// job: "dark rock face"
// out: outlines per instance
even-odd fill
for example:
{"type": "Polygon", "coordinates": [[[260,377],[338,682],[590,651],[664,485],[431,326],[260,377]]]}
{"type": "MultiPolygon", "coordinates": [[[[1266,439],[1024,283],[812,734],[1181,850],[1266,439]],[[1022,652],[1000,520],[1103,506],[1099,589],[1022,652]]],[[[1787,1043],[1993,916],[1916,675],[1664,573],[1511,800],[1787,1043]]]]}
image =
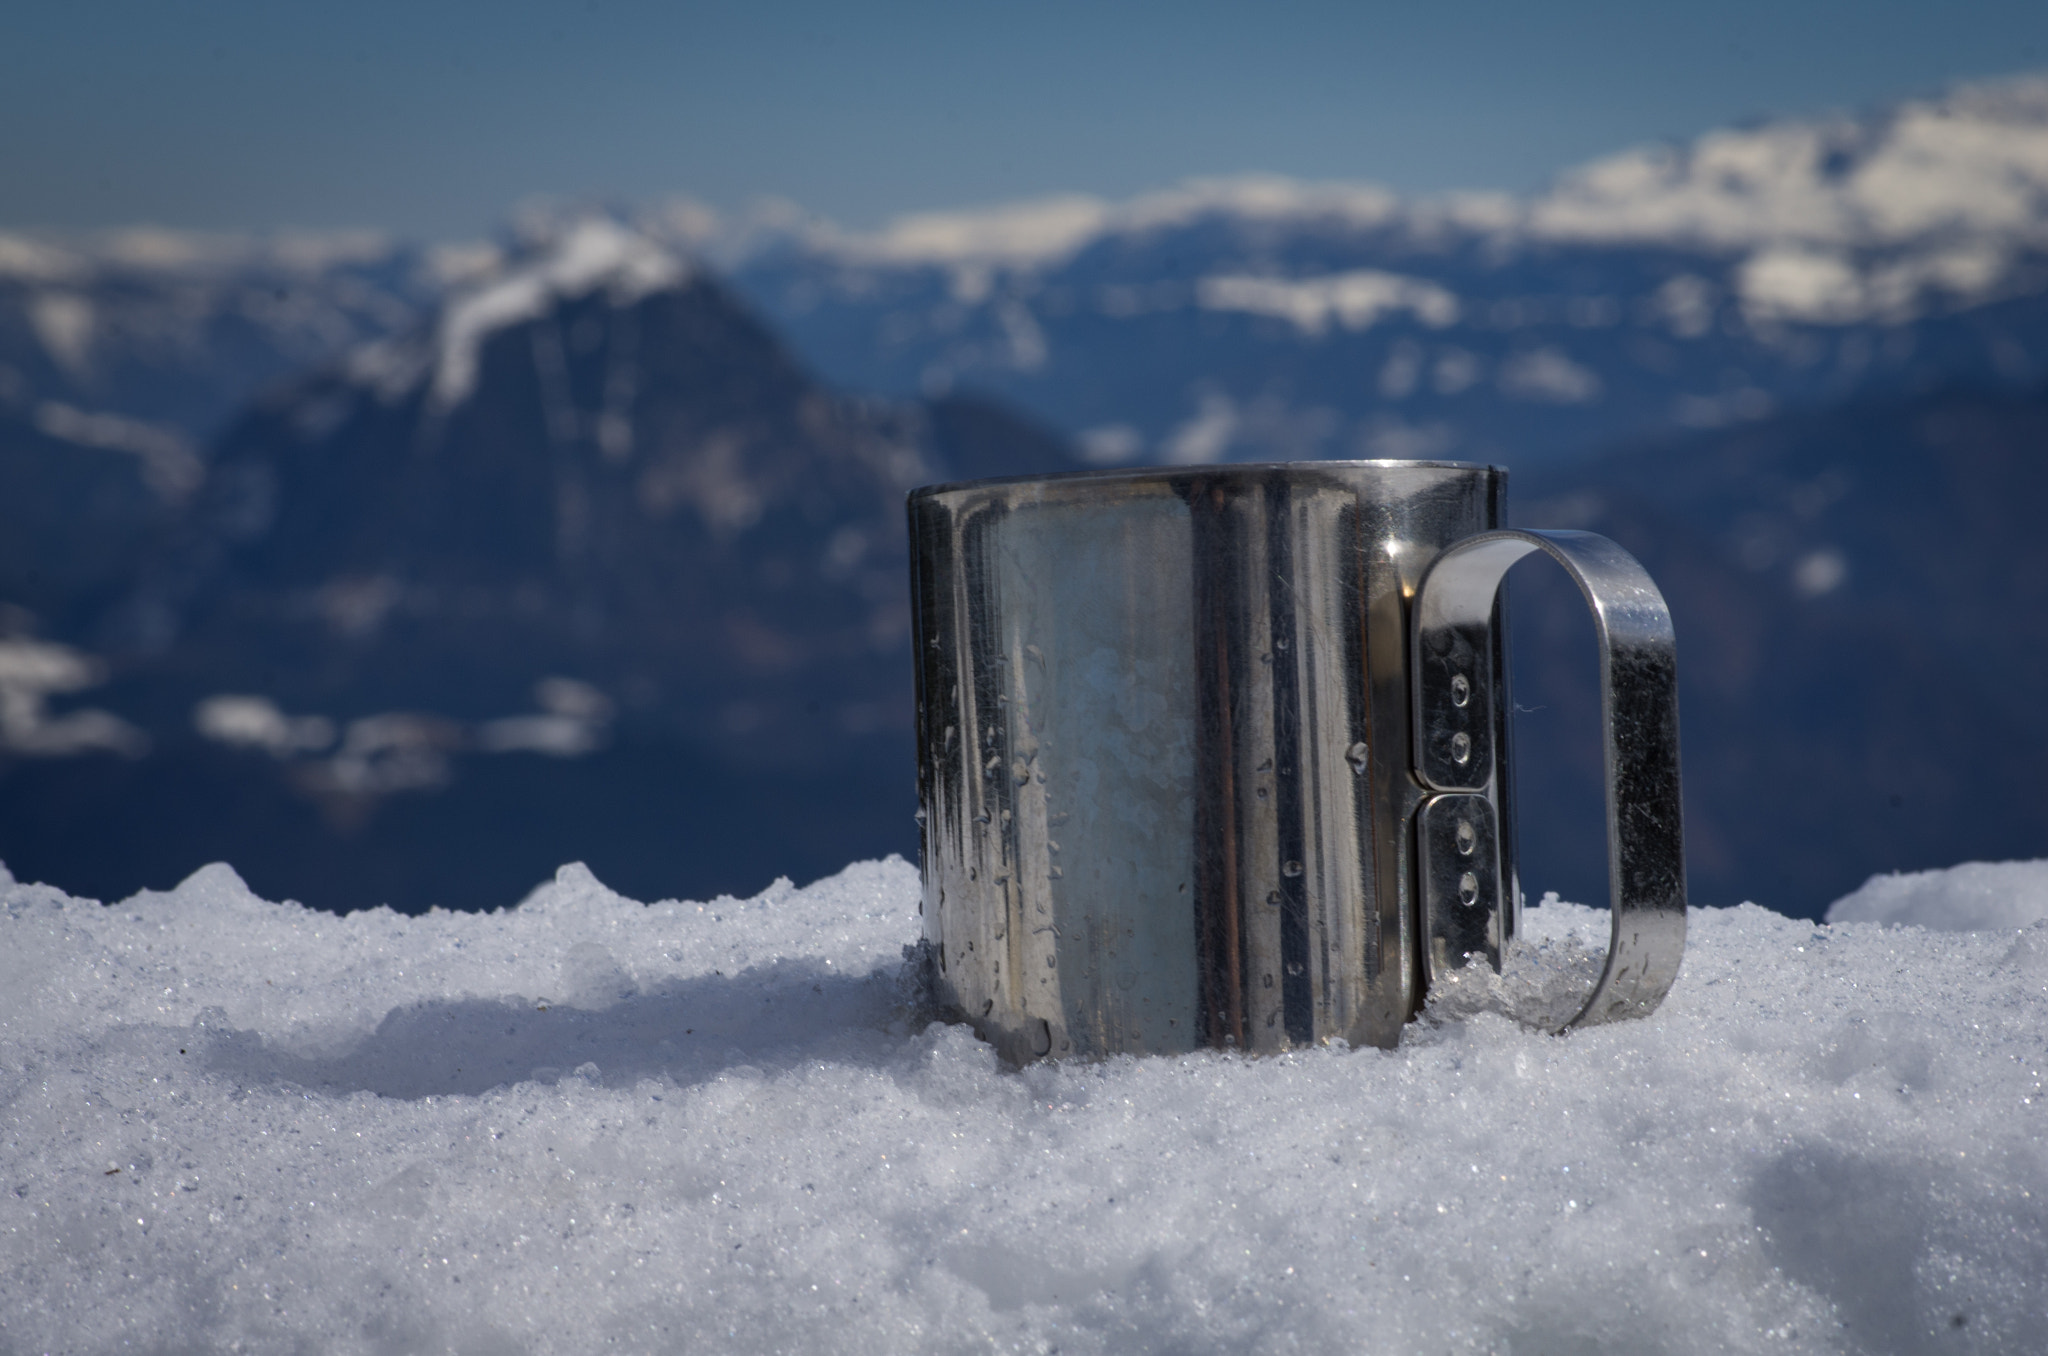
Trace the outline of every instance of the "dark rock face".
{"type": "Polygon", "coordinates": [[[884,667],[898,667],[908,629],[900,523],[902,493],[936,464],[918,414],[837,397],[818,388],[710,282],[695,281],[617,306],[600,290],[486,337],[478,348],[474,389],[458,403],[439,398],[430,374],[390,399],[341,375],[321,378],[247,418],[223,440],[188,539],[168,553],[133,621],[137,638],[174,646],[179,663],[207,673],[275,668],[280,699],[325,710],[340,700],[458,712],[515,707],[546,673],[573,674],[674,733],[710,740],[748,724],[782,732],[768,743],[788,755],[803,740],[790,704],[811,700],[833,668],[866,700],[884,667]]]}

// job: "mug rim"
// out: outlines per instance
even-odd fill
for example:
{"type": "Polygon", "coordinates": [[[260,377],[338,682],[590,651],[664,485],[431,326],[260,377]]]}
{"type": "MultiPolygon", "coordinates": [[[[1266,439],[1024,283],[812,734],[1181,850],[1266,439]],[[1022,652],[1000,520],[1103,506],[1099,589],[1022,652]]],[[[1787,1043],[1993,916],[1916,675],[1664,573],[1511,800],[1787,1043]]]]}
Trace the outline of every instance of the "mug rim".
{"type": "Polygon", "coordinates": [[[1043,474],[990,477],[927,484],[910,489],[907,497],[913,501],[952,492],[1023,484],[1053,484],[1086,481],[1119,482],[1203,474],[1270,473],[1300,471],[1315,468],[1354,468],[1482,471],[1505,475],[1509,468],[1493,463],[1435,459],[1380,458],[1376,459],[1328,459],[1280,462],[1208,463],[1114,467],[1043,474]]]}

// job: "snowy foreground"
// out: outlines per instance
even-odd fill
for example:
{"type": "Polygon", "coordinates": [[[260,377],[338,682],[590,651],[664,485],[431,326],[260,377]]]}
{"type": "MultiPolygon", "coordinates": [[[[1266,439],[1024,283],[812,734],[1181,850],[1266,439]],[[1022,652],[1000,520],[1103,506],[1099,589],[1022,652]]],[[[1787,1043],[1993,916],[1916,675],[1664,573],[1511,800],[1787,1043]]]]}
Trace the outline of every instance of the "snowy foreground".
{"type": "MultiPolygon", "coordinates": [[[[1684,976],[1656,1018],[1553,1039],[1484,1009],[1418,1022],[1398,1052],[1322,1050],[1262,1061],[1216,1055],[1004,1072],[968,1032],[918,1020],[900,954],[917,932],[915,871],[894,859],[743,901],[639,905],[572,865],[518,908],[492,915],[329,915],[255,899],[226,867],[105,908],[0,875],[0,1351],[462,1352],[719,1351],[1403,1352],[2040,1351],[2048,1336],[2048,863],[1980,866],[1872,882],[1818,927],[1751,906],[1695,914],[1684,976]]],[[[1605,916],[1553,902],[1528,914],[1554,955],[1605,916]]]]}

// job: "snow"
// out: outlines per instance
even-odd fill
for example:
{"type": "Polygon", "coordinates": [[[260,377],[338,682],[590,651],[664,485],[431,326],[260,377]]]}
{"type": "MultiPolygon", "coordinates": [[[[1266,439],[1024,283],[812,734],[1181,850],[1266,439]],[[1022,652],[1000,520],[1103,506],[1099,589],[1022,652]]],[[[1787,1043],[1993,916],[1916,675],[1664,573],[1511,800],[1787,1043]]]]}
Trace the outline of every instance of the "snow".
{"type": "Polygon", "coordinates": [[[310,278],[350,266],[382,264],[398,256],[398,246],[386,233],[374,230],[281,231],[259,234],[189,231],[147,226],[57,235],[0,234],[0,278],[45,283],[82,283],[110,274],[188,281],[197,278],[220,278],[251,270],[271,270],[310,278]]]}
{"type": "Polygon", "coordinates": [[[36,757],[63,757],[102,751],[136,758],[146,752],[150,741],[145,733],[114,714],[95,708],[78,708],[54,716],[47,707],[50,698],[99,685],[107,679],[106,666],[96,658],[63,644],[18,636],[0,638],[0,753],[36,757]]]}
{"type": "Polygon", "coordinates": [[[259,749],[281,759],[302,751],[320,751],[334,743],[335,723],[325,716],[288,717],[269,697],[258,694],[217,694],[199,702],[193,712],[193,726],[201,736],[233,748],[259,749]]]}
{"type": "Polygon", "coordinates": [[[0,233],[0,281],[24,281],[34,283],[54,283],[75,281],[85,274],[86,266],[73,252],[48,242],[14,234],[0,233]]]}
{"type": "Polygon", "coordinates": [[[847,252],[881,262],[969,264],[996,262],[1013,265],[1028,264],[1061,257],[1103,230],[1112,211],[1105,201],[1085,195],[1066,195],[977,210],[912,214],[894,220],[871,237],[848,237],[847,252]]]}
{"type": "Polygon", "coordinates": [[[1694,1352],[2023,1351],[2048,1317],[2048,1140],[2043,1140],[2048,934],[2048,863],[1981,865],[1872,882],[1818,926],[1750,906],[1694,913],[1685,974],[1654,1018],[1550,1038],[1509,1020],[1582,963],[1605,918],[1550,899],[1527,914],[1540,945],[1517,957],[1512,982],[1451,996],[1391,1052],[1314,1049],[1264,1061],[1212,1054],[1006,1071],[966,1030],[923,1021],[901,950],[917,933],[915,870],[895,858],[744,900],[635,904],[572,865],[516,908],[486,915],[326,914],[256,899],[224,865],[109,907],[0,877],[0,1350],[589,1351],[593,1350],[1219,1352],[1261,1349],[1694,1352]]]}
{"type": "Polygon", "coordinates": [[[184,502],[198,487],[205,477],[205,465],[190,440],[174,428],[105,412],[86,411],[55,401],[43,401],[35,409],[34,422],[43,433],[78,444],[133,455],[140,461],[144,480],[160,498],[174,505],[184,502]]]}
{"type": "Polygon", "coordinates": [[[97,318],[91,299],[74,292],[44,291],[35,295],[27,308],[31,327],[45,350],[58,367],[76,376],[90,374],[92,347],[97,318]]]}
{"type": "MultiPolygon", "coordinates": [[[[1360,230],[1394,221],[1403,206],[1397,194],[1371,184],[1300,181],[1272,174],[1195,179],[1119,202],[1083,194],[1066,194],[987,206],[908,214],[871,233],[848,232],[826,224],[813,227],[812,243],[851,262],[927,266],[1028,269],[1055,266],[1106,235],[1151,233],[1219,214],[1249,221],[1327,220],[1360,230]]],[[[1469,195],[1446,200],[1440,211],[1485,217],[1498,211],[1493,199],[1469,195]]]]}
{"type": "Polygon", "coordinates": [[[1878,875],[1830,907],[1827,916],[1831,923],[1874,922],[1956,932],[2026,928],[2048,919],[2048,861],[1971,863],[1946,870],[1878,875]]]}
{"type": "Polygon", "coordinates": [[[1502,390],[1514,397],[1562,405],[1589,403],[1600,399],[1603,385],[1597,372],[1574,361],[1559,348],[1545,346],[1515,355],[1503,365],[1499,380],[1502,390]]]}
{"type": "Polygon", "coordinates": [[[1365,331],[1383,318],[1404,312],[1430,328],[1444,328],[1457,322],[1460,308],[1456,295],[1428,280],[1376,270],[1362,269],[1331,275],[1293,280],[1247,275],[1220,275],[1203,278],[1197,286],[1198,303],[1207,310],[1245,312],[1289,321],[1308,338],[1320,338],[1334,322],[1347,331],[1365,331]]]}
{"type": "MultiPolygon", "coordinates": [[[[998,269],[1025,276],[1057,269],[1088,249],[1214,218],[1233,224],[1252,242],[1268,241],[1275,227],[1339,235],[1379,233],[1426,246],[1450,236],[1477,240],[1502,259],[1520,247],[1637,245],[1694,250],[1724,257],[1734,266],[1745,313],[1755,323],[1897,323],[1942,310],[1979,304],[2038,285],[2027,258],[2048,248],[2048,75],[1971,83],[1857,116],[1835,114],[1712,131],[1687,143],[1634,147],[1572,169],[1535,195],[1464,193],[1405,198],[1377,185],[1254,176],[1195,180],[1121,201],[1076,195],[909,215],[867,234],[809,220],[791,229],[805,247],[858,271],[884,267],[947,270],[956,300],[970,305],[990,296],[998,269]]],[[[1392,310],[1410,309],[1431,326],[1456,323],[1458,300],[1431,282],[1365,272],[1291,280],[1230,274],[1201,281],[1202,306],[1277,315],[1318,337],[1334,323],[1361,330],[1392,310]]],[[[736,258],[792,235],[750,223],[712,252],[736,258]]],[[[1681,334],[1704,333],[1697,306],[1680,305],[1671,318],[1681,334]]],[[[712,230],[692,216],[691,243],[712,230]]]]}
{"type": "Polygon", "coordinates": [[[1960,86],[1941,98],[1909,100],[1878,116],[1774,121],[1751,129],[1714,131],[1688,146],[1643,147],[1600,160],[1567,175],[1530,205],[1528,227],[1548,239],[1688,242],[1733,247],[1797,243],[1840,247],[1904,243],[1935,236],[1989,234],[2044,239],[2042,207],[2048,204],[2048,76],[1960,86]]]}
{"type": "MultiPolygon", "coordinates": [[[[1908,100],[1870,114],[1781,119],[1748,128],[1714,130],[1688,143],[1636,147],[1576,167],[1533,196],[1467,192],[1409,199],[1373,184],[1301,181],[1271,175],[1199,179],[1118,202],[1080,194],[905,216],[865,235],[807,221],[803,234],[812,247],[853,264],[943,267],[983,281],[990,267],[1027,271],[1053,268],[1105,239],[1137,236],[1217,216],[1245,223],[1322,224],[1349,232],[1390,229],[1420,238],[1456,232],[1511,241],[1657,244],[1737,253],[1802,251],[1820,257],[1847,252],[1909,250],[1904,265],[1967,300],[1982,300],[2008,272],[2007,245],[2048,246],[2048,75],[1961,84],[1937,97],[1908,100]],[[1917,258],[1959,252],[1970,261],[1963,271],[1917,258]]],[[[714,229],[698,220],[692,216],[693,240],[714,229]]],[[[1775,254],[1766,254],[1764,272],[1784,267],[1775,254]]]]}
{"type": "Polygon", "coordinates": [[[444,412],[465,402],[475,387],[481,346],[495,332],[546,314],[559,300],[579,298],[604,287],[613,306],[627,306],[654,292],[682,285],[691,274],[686,262],[642,233],[605,217],[585,217],[570,224],[534,258],[519,262],[452,299],[439,316],[431,395],[436,406],[444,412]]]}

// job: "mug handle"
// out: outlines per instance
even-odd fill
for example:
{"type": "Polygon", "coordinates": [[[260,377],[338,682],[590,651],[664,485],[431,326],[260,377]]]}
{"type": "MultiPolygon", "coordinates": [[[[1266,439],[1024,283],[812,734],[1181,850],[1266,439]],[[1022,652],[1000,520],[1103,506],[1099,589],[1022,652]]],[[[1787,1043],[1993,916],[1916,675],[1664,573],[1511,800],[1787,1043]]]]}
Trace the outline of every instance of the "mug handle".
{"type": "MultiPolygon", "coordinates": [[[[1561,1029],[1647,1015],[1659,1005],[1679,972],[1687,927],[1680,786],[1675,638],[1666,601],[1640,563],[1613,541],[1585,531],[1514,529],[1479,533],[1454,543],[1432,563],[1418,586],[1413,613],[1412,651],[1417,775],[1432,792],[1453,794],[1460,801],[1495,798],[1496,740],[1505,736],[1506,711],[1494,666],[1502,650],[1492,632],[1499,590],[1508,569],[1533,551],[1547,553],[1571,575],[1592,612],[1599,646],[1612,932],[1604,969],[1588,1001],[1561,1029]]],[[[1426,801],[1417,818],[1423,824],[1432,802],[1426,801]]],[[[1435,932],[1426,916],[1422,935],[1435,932]]],[[[1433,904],[1425,884],[1424,910],[1433,904]]]]}

